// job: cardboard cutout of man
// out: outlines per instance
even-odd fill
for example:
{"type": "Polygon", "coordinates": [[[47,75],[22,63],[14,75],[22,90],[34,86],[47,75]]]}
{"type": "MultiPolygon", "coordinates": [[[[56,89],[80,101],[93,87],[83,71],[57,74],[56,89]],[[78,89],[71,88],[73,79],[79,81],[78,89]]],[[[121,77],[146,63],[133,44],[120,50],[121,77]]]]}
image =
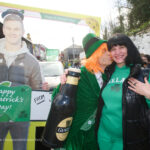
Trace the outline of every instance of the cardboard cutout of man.
{"type": "MultiPolygon", "coordinates": [[[[7,81],[11,82],[11,86],[15,86],[26,85],[30,86],[33,90],[42,88],[42,77],[39,64],[37,60],[29,51],[27,47],[25,42],[22,39],[24,33],[23,16],[19,11],[10,9],[2,13],[2,17],[4,18],[3,25],[3,33],[5,37],[1,39],[0,40],[0,82],[7,81]]],[[[29,126],[29,122],[1,122],[0,125],[0,150],[2,150],[4,144],[5,138],[8,132],[9,131],[13,140],[13,149],[16,150],[26,150],[28,131],[29,126]]]]}

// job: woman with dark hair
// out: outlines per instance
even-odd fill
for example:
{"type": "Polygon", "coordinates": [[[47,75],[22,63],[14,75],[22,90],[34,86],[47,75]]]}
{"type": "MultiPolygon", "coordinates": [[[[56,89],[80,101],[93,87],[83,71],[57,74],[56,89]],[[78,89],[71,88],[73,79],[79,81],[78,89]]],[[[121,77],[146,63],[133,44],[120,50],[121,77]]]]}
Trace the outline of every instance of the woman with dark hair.
{"type": "MultiPolygon", "coordinates": [[[[103,84],[100,94],[100,98],[98,106],[97,117],[97,130],[98,143],[101,150],[148,150],[150,149],[148,125],[148,107],[150,107],[150,100],[128,88],[129,84],[128,83],[128,79],[132,77],[144,83],[144,77],[149,78],[149,74],[148,70],[142,70],[141,67],[142,61],[139,53],[136,47],[129,37],[123,34],[117,34],[108,40],[108,49],[114,62],[109,66],[105,69],[106,79],[103,84]]],[[[134,82],[133,84],[136,86],[134,82]]]]}

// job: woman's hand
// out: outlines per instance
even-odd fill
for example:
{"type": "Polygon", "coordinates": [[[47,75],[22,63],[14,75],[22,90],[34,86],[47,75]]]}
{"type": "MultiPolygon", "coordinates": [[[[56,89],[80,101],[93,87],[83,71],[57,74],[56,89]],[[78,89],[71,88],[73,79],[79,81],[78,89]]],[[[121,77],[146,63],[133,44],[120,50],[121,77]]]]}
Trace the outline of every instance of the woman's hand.
{"type": "Polygon", "coordinates": [[[67,77],[66,77],[68,73],[68,69],[65,69],[65,71],[63,75],[61,75],[60,79],[61,85],[65,84],[67,79],[67,77]]]}
{"type": "Polygon", "coordinates": [[[133,78],[130,78],[128,82],[130,86],[128,88],[135,92],[136,93],[144,96],[149,99],[150,99],[150,84],[147,79],[146,76],[144,79],[145,83],[139,81],[133,78]]]}

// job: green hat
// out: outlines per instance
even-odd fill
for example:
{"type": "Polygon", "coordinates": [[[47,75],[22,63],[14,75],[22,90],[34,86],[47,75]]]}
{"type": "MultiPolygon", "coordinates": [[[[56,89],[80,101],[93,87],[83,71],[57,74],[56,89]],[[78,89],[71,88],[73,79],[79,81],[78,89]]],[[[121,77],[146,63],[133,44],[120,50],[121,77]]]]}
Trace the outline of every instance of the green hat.
{"type": "Polygon", "coordinates": [[[103,40],[99,38],[94,34],[93,33],[89,33],[84,37],[82,42],[85,53],[86,54],[86,58],[89,58],[93,53],[93,51],[94,53],[96,49],[102,44],[108,42],[105,40],[103,40]]]}

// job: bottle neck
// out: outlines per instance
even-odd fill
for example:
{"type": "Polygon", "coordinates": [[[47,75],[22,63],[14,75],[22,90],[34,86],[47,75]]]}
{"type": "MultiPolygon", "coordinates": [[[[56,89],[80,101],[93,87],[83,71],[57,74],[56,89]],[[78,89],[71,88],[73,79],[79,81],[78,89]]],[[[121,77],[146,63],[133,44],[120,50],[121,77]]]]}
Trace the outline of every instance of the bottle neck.
{"type": "Polygon", "coordinates": [[[77,86],[78,85],[79,77],[72,76],[68,75],[67,78],[66,84],[76,85],[77,86]]]}
{"type": "Polygon", "coordinates": [[[61,89],[61,94],[64,94],[65,95],[74,97],[76,93],[78,82],[79,78],[78,77],[68,76],[67,75],[67,79],[66,84],[63,85],[61,89]]]}

